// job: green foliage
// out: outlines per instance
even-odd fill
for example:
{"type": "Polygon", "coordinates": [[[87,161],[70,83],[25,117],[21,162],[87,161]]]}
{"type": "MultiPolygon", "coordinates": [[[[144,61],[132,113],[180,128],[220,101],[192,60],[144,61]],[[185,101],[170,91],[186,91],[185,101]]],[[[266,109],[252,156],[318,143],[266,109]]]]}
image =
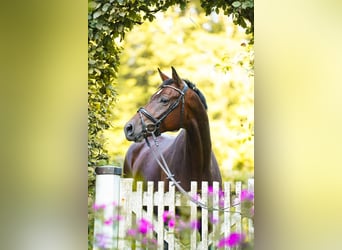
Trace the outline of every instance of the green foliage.
{"type": "Polygon", "coordinates": [[[201,0],[201,5],[208,15],[213,11],[219,14],[219,10],[222,9],[225,15],[232,15],[234,23],[241,26],[246,29],[246,33],[254,33],[254,0],[218,0],[214,1],[210,0],[201,0]]]}
{"type": "MultiPolygon", "coordinates": [[[[88,69],[89,69],[88,82],[88,165],[96,165],[108,162],[108,154],[103,148],[104,141],[101,136],[102,131],[111,127],[110,121],[112,117],[111,111],[113,107],[116,98],[115,85],[119,64],[119,56],[122,48],[116,44],[115,39],[124,39],[126,33],[132,29],[137,24],[142,24],[145,20],[153,21],[157,12],[167,10],[171,5],[179,4],[182,10],[185,8],[187,1],[183,0],[155,1],[157,0],[144,1],[128,0],[97,0],[88,2],[88,69]]],[[[235,23],[247,28],[247,32],[253,32],[253,18],[254,4],[252,0],[238,1],[207,1],[201,0],[201,4],[208,16],[213,11],[219,12],[221,8],[227,16],[232,14],[235,23]],[[245,20],[249,21],[251,25],[247,25],[245,20]]]]}
{"type": "Polygon", "coordinates": [[[92,249],[93,247],[94,226],[94,215],[92,207],[95,202],[94,197],[95,199],[95,177],[94,173],[95,173],[94,167],[90,166],[88,168],[88,249],[92,249]]]}
{"type": "MultiPolygon", "coordinates": [[[[119,65],[119,56],[122,49],[114,39],[124,39],[125,34],[137,24],[141,24],[146,20],[152,21],[158,11],[164,11],[170,6],[178,3],[184,8],[186,1],[182,0],[160,1],[110,0],[96,0],[88,2],[88,174],[88,189],[89,191],[88,204],[91,205],[93,201],[94,180],[91,176],[93,172],[93,167],[97,165],[102,165],[108,163],[108,153],[104,148],[105,140],[102,132],[111,127],[112,113],[116,98],[115,83],[119,65]]],[[[89,247],[92,243],[92,233],[93,221],[92,214],[89,212],[89,247]]]]}
{"type": "MultiPolygon", "coordinates": [[[[163,36],[172,38],[171,42],[167,45],[171,51],[176,50],[183,50],[183,57],[179,58],[176,54],[168,53],[160,53],[164,50],[156,50],[153,46],[149,48],[141,47],[141,58],[145,60],[140,64],[145,66],[136,69],[135,75],[126,74],[124,83],[117,84],[120,54],[123,48],[118,43],[124,40],[126,34],[135,27],[147,21],[153,21],[158,13],[166,11],[170,6],[179,5],[182,11],[174,12],[175,18],[184,16],[188,0],[148,0],[144,1],[136,0],[89,0],[88,5],[88,169],[89,177],[88,182],[89,196],[88,203],[92,205],[94,188],[93,166],[108,164],[113,156],[107,152],[108,146],[107,131],[118,124],[111,124],[119,117],[124,120],[130,115],[135,108],[131,105],[143,105],[154,88],[145,84],[150,81],[150,77],[155,78],[151,66],[168,67],[172,64],[176,65],[190,54],[198,53],[198,50],[191,50],[190,47],[179,48],[177,41],[184,39],[197,41],[196,48],[201,48],[201,40],[196,39],[195,25],[190,25],[183,36],[170,36],[164,26],[160,28],[164,30],[163,36]],[[126,97],[122,94],[121,98],[131,100],[133,95],[135,101],[128,104],[125,110],[125,114],[121,116],[120,111],[116,108],[114,112],[114,106],[117,99],[117,86],[124,86],[130,87],[142,85],[145,95],[140,94],[141,89],[130,88],[133,92],[126,97]],[[165,58],[161,61],[150,62],[156,58],[165,58]]],[[[232,14],[234,22],[246,28],[245,32],[253,32],[253,17],[254,5],[252,0],[236,1],[219,1],[203,0],[199,1],[193,0],[192,3],[203,6],[207,16],[214,10],[217,14],[221,9],[227,15],[232,14]]],[[[215,33],[220,32],[225,29],[216,22],[211,22],[207,33],[215,33]]],[[[189,57],[188,65],[196,65],[196,58],[189,57]]],[[[212,65],[221,63],[211,61],[212,65]]],[[[90,213],[90,231],[92,226],[90,213]]],[[[206,25],[204,22],[197,25],[206,25]]],[[[166,44],[162,44],[163,49],[166,44]]]]}
{"type": "Polygon", "coordinates": [[[210,119],[213,148],[218,160],[224,180],[240,180],[245,181],[247,177],[253,176],[254,162],[253,156],[254,148],[254,123],[253,108],[254,102],[253,89],[253,46],[247,42],[252,37],[245,34],[245,30],[237,27],[222,14],[213,14],[208,17],[202,12],[199,6],[189,5],[187,9],[182,11],[177,8],[172,8],[164,14],[159,14],[156,22],[143,24],[128,34],[125,40],[125,50],[120,57],[122,62],[118,76],[118,88],[119,98],[113,118],[113,127],[105,132],[105,137],[109,139],[105,146],[110,153],[111,161],[122,165],[125,153],[130,144],[125,138],[123,131],[124,124],[134,115],[139,106],[145,105],[160,83],[160,78],[156,70],[159,66],[165,73],[170,75],[170,65],[175,66],[181,77],[192,80],[206,96],[209,107],[208,114],[210,119]]]}
{"type": "Polygon", "coordinates": [[[103,0],[99,1],[89,1],[88,6],[88,138],[88,166],[102,164],[108,161],[108,157],[107,153],[103,148],[104,141],[101,136],[102,131],[109,128],[112,117],[111,111],[116,99],[115,82],[119,65],[119,55],[121,51],[121,47],[116,44],[115,39],[124,39],[126,33],[130,30],[137,24],[141,24],[146,20],[152,21],[158,11],[165,11],[168,7],[177,3],[182,7],[185,7],[186,0],[153,1],[117,0],[103,0]]]}

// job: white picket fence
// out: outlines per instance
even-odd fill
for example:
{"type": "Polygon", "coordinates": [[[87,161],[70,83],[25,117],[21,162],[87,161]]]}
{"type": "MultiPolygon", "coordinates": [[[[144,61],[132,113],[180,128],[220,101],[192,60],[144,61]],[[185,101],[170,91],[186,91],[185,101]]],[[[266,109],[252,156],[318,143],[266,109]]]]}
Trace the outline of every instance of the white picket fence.
{"type": "MultiPolygon", "coordinates": [[[[100,221],[95,221],[95,235],[99,233],[105,233],[111,235],[112,241],[107,241],[105,249],[139,249],[140,242],[135,242],[131,240],[127,240],[127,231],[136,225],[141,217],[153,223],[153,230],[148,233],[147,237],[154,238],[159,249],[163,249],[166,242],[169,250],[176,249],[206,249],[210,246],[214,249],[218,242],[219,238],[226,237],[232,232],[244,232],[250,241],[254,239],[254,228],[252,220],[247,218],[243,218],[241,214],[240,196],[242,188],[242,182],[236,182],[234,186],[229,182],[223,183],[224,197],[222,206],[232,208],[223,212],[215,210],[211,212],[204,208],[198,209],[197,205],[179,193],[175,187],[170,183],[166,193],[164,182],[159,182],[156,188],[153,182],[147,182],[147,191],[144,191],[143,182],[138,182],[135,191],[133,191],[133,179],[121,178],[117,175],[103,174],[98,174],[96,178],[96,204],[108,204],[114,200],[119,206],[121,210],[115,212],[121,214],[122,218],[112,225],[105,225],[100,221]],[[177,214],[177,208],[187,208],[190,213],[189,217],[189,221],[196,221],[200,215],[201,231],[191,230],[189,237],[186,241],[179,239],[174,227],[166,227],[162,216],[165,210],[169,211],[172,214],[177,214]]],[[[210,205],[215,208],[219,207],[220,200],[219,193],[219,182],[213,182],[212,191],[208,192],[208,182],[202,182],[201,192],[197,193],[198,182],[191,182],[191,191],[188,193],[193,197],[197,197],[202,202],[210,205]]],[[[104,219],[118,215],[113,215],[113,209],[108,208],[104,213],[104,219]]],[[[254,192],[254,179],[248,179],[248,190],[254,192]]],[[[94,244],[94,249],[99,249],[98,245],[94,244]]]]}

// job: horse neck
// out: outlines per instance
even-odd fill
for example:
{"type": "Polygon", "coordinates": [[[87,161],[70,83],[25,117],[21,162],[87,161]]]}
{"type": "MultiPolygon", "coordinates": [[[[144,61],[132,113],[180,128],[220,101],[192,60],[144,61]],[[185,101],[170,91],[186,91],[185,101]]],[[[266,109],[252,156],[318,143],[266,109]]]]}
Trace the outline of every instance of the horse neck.
{"type": "Polygon", "coordinates": [[[210,169],[211,157],[211,140],[210,133],[209,122],[207,114],[205,110],[201,112],[194,112],[194,117],[187,123],[185,128],[186,132],[186,152],[187,158],[186,160],[188,165],[193,167],[195,171],[199,171],[198,174],[208,173],[206,170],[210,169]]]}

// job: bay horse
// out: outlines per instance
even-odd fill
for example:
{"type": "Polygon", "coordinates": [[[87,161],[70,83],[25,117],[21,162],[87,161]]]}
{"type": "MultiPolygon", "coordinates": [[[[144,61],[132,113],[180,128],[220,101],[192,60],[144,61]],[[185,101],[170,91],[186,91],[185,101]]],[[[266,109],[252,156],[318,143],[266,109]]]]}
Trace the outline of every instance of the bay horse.
{"type": "Polygon", "coordinates": [[[199,185],[199,190],[201,187],[201,181],[208,181],[210,186],[213,181],[218,181],[222,187],[222,180],[218,164],[212,149],[209,124],[206,101],[204,96],[201,92],[194,84],[187,80],[182,80],[178,75],[175,69],[172,67],[172,79],[158,69],[162,82],[157,92],[153,94],[149,102],[143,107],[139,108],[136,114],[128,121],[124,127],[125,136],[127,140],[135,142],[129,148],[126,154],[124,162],[124,176],[145,181],[153,181],[156,187],[158,181],[164,181],[166,189],[168,189],[168,180],[167,176],[160,167],[146,142],[152,141],[152,132],[157,138],[159,146],[158,147],[174,177],[186,191],[190,191],[190,181],[197,181],[199,185]],[[175,137],[170,136],[162,133],[168,131],[177,131],[181,129],[180,133],[175,137]]]}

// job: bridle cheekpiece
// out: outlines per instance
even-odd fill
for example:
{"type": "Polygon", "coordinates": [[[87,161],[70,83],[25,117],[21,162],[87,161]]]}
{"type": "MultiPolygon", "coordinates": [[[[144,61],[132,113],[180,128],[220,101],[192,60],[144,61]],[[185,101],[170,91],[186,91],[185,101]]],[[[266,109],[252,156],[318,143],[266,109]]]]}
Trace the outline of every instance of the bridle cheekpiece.
{"type": "Polygon", "coordinates": [[[185,94],[189,87],[183,80],[184,86],[182,90],[170,85],[162,85],[161,88],[171,88],[175,90],[180,93],[180,95],[176,101],[170,105],[166,111],[159,117],[161,118],[156,118],[147,111],[144,107],[140,107],[137,112],[138,112],[141,120],[142,126],[142,134],[146,140],[147,136],[152,134],[156,136],[158,136],[161,134],[159,129],[162,122],[173,110],[177,108],[181,101],[182,103],[181,110],[181,114],[180,127],[184,126],[183,125],[184,106],[185,102],[184,98],[185,94]],[[151,121],[152,123],[148,124],[144,123],[143,115],[151,121]]]}

